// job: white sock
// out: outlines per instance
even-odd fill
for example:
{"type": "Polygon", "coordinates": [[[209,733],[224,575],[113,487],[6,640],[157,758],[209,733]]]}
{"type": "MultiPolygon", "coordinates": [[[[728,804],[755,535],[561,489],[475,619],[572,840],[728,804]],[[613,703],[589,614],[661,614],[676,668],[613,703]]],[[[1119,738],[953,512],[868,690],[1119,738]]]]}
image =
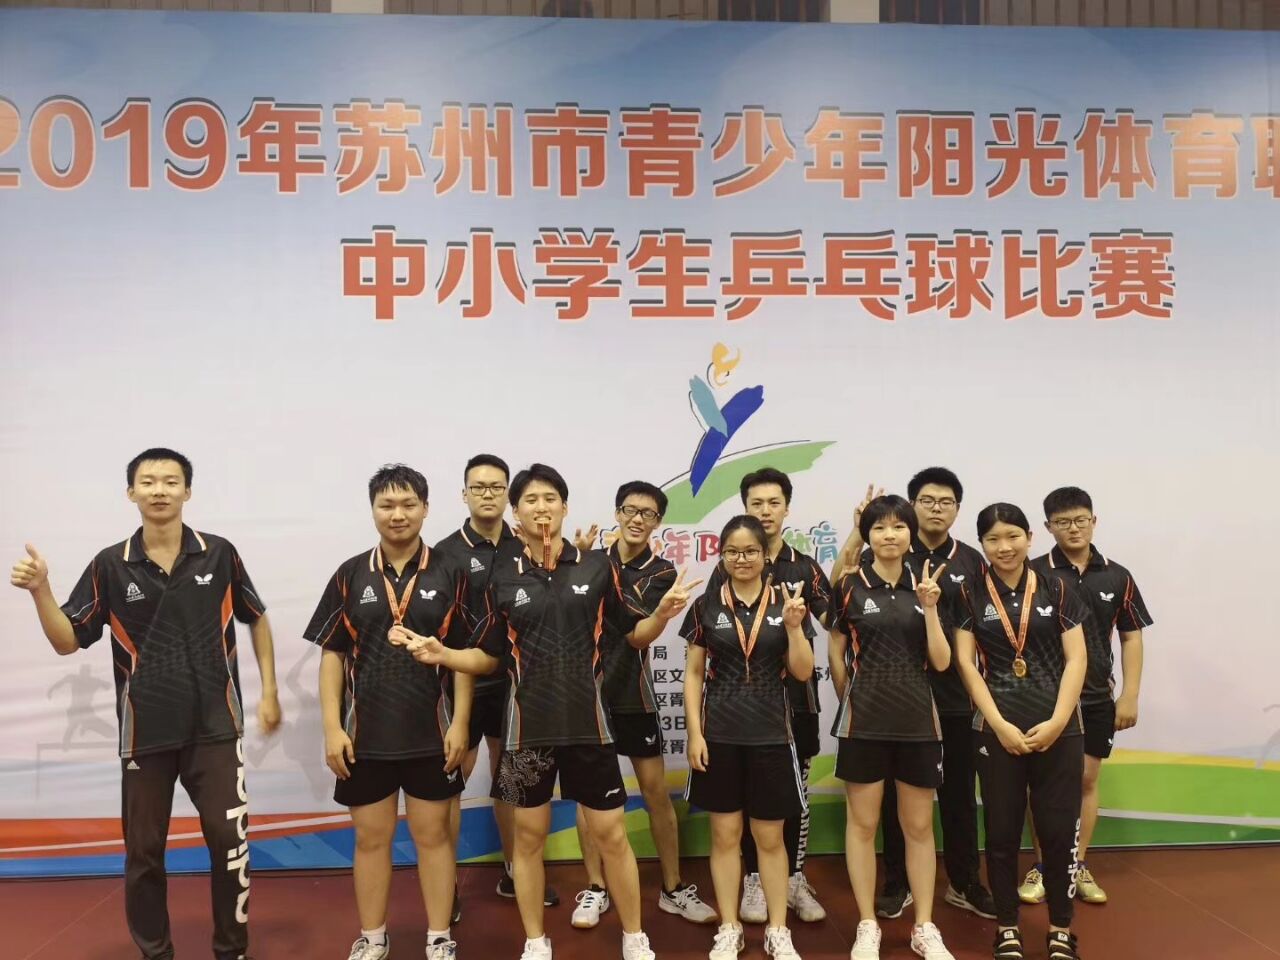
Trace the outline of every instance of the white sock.
{"type": "Polygon", "coordinates": [[[377,929],[371,930],[361,929],[361,935],[374,945],[386,945],[386,927],[385,923],[377,929]]]}
{"type": "Polygon", "coordinates": [[[434,944],[438,940],[443,940],[447,941],[451,940],[451,931],[449,927],[441,931],[428,930],[427,937],[427,941],[428,945],[434,944]]]}
{"type": "Polygon", "coordinates": [[[634,933],[623,932],[623,940],[624,944],[635,939],[645,936],[642,930],[634,933]]]}
{"type": "Polygon", "coordinates": [[[545,944],[549,945],[550,942],[548,937],[544,934],[541,938],[531,939],[527,938],[526,945],[533,944],[545,944]]]}
{"type": "Polygon", "coordinates": [[[513,867],[512,862],[508,861],[504,861],[504,866],[506,873],[508,877],[513,877],[513,867]]]}

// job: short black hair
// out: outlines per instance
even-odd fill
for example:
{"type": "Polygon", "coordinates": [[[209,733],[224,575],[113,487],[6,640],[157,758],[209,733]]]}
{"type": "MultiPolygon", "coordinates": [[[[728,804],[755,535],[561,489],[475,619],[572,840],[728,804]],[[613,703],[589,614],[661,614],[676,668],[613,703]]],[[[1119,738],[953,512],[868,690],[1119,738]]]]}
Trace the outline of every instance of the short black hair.
{"type": "Polygon", "coordinates": [[[997,523],[1005,523],[1019,527],[1029,534],[1032,530],[1026,516],[1022,509],[1010,503],[1000,502],[985,507],[978,515],[976,524],[979,541],[997,523]]]}
{"type": "Polygon", "coordinates": [[[145,461],[160,461],[167,460],[177,462],[180,466],[184,476],[185,486],[189,488],[192,482],[193,472],[192,463],[186,456],[171,448],[153,447],[145,450],[130,460],[127,466],[127,482],[129,487],[133,487],[139,466],[145,461]]]}
{"type": "Polygon", "coordinates": [[[467,481],[467,478],[471,469],[482,466],[489,466],[501,470],[509,483],[510,477],[510,472],[507,462],[495,455],[482,453],[474,456],[468,460],[464,469],[464,485],[467,481]]]}
{"type": "Polygon", "coordinates": [[[959,479],[954,472],[944,467],[934,466],[921,470],[912,477],[908,485],[908,499],[914,502],[917,498],[921,489],[927,485],[936,485],[951,488],[958,505],[963,499],[963,488],[959,479]]]}
{"type": "Polygon", "coordinates": [[[403,464],[385,464],[370,479],[368,485],[369,498],[371,506],[378,495],[392,489],[406,489],[411,491],[425,504],[428,500],[428,484],[424,476],[416,470],[403,464]]]}
{"type": "Polygon", "coordinates": [[[645,496],[654,500],[660,518],[664,516],[668,506],[668,497],[659,487],[644,481],[635,480],[622,484],[618,489],[615,496],[615,509],[620,509],[628,496],[633,495],[645,496]]]}
{"type": "Polygon", "coordinates": [[[869,543],[870,531],[875,524],[886,519],[896,519],[905,523],[908,527],[913,542],[918,534],[918,519],[915,511],[909,501],[897,495],[887,495],[873,499],[862,512],[859,521],[859,532],[864,543],[869,543]]]}
{"type": "Polygon", "coordinates": [[[509,500],[510,505],[514,508],[529,485],[535,481],[540,481],[551,485],[558,493],[563,501],[567,502],[569,495],[567,484],[561,474],[550,466],[540,463],[533,463],[527,468],[517,473],[508,490],[509,500]]]}
{"type": "Polygon", "coordinates": [[[768,536],[761,522],[757,518],[744,514],[732,517],[725,525],[720,535],[720,542],[722,546],[732,533],[740,529],[745,529],[755,538],[766,555],[768,551],[768,536]]]}
{"type": "Polygon", "coordinates": [[[1046,521],[1056,514],[1072,509],[1083,508],[1093,514],[1093,503],[1089,494],[1081,488],[1072,486],[1058,488],[1050,492],[1043,501],[1043,505],[1046,521]]]}
{"type": "Polygon", "coordinates": [[[793,488],[790,479],[786,473],[771,467],[766,467],[744,476],[740,484],[740,496],[743,504],[746,505],[750,488],[761,485],[774,484],[778,485],[782,490],[786,504],[789,505],[792,495],[793,488]]]}

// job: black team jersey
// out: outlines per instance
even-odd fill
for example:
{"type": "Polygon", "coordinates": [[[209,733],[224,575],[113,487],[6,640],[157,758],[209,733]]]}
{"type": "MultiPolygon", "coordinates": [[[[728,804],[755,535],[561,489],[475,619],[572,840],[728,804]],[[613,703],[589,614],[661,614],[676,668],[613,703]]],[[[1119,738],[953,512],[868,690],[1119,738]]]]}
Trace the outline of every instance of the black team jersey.
{"type": "MultiPolygon", "coordinates": [[[[813,644],[816,634],[813,619],[824,620],[829,612],[832,591],[829,579],[812,557],[784,544],[777,557],[766,569],[766,576],[772,584],[779,587],[785,583],[794,596],[797,590],[802,591],[810,615],[803,621],[804,636],[813,644]]],[[[786,680],[791,708],[794,713],[819,714],[817,670],[807,684],[788,676],[786,680]]],[[[709,576],[706,590],[708,594],[720,588],[726,581],[722,566],[718,563],[709,576]]]]}
{"type": "MultiPolygon", "coordinates": [[[[913,543],[909,560],[917,576],[921,575],[925,560],[929,561],[931,572],[937,571],[944,562],[947,566],[939,582],[942,593],[938,608],[945,635],[954,655],[954,633],[956,625],[963,613],[962,586],[981,582],[986,566],[982,553],[949,536],[937,549],[932,550],[917,538],[913,543]]],[[[954,660],[947,671],[940,672],[930,669],[928,676],[938,713],[944,716],[969,716],[974,708],[960,677],[954,660]]],[[[870,557],[869,550],[863,557],[870,557]]]]}
{"type": "Polygon", "coordinates": [[[927,633],[924,614],[915,592],[917,576],[905,563],[900,581],[889,585],[873,570],[871,558],[866,556],[856,572],[842,576],[835,590],[831,618],[832,628],[849,638],[845,659],[849,678],[832,733],[841,738],[902,741],[940,741],[941,730],[928,675],[927,633]]]}
{"type": "Polygon", "coordinates": [[[1088,656],[1088,665],[1081,697],[1082,703],[1091,704],[1109,701],[1114,695],[1112,631],[1130,632],[1144,629],[1154,623],[1135,582],[1127,568],[1105,557],[1091,545],[1089,562],[1082,574],[1056,545],[1050,553],[1032,561],[1032,567],[1043,576],[1059,576],[1075,587],[1090,612],[1083,624],[1088,656]]]}
{"type": "Polygon", "coordinates": [[[723,579],[717,588],[708,587],[687,612],[680,633],[690,643],[706,649],[706,667],[701,708],[703,735],[708,742],[745,745],[793,743],[786,663],[789,640],[783,618],[784,599],[779,588],[766,585],[759,598],[749,605],[742,602],[723,579]]]}
{"type": "Polygon", "coordinates": [[[445,636],[460,604],[464,587],[463,580],[449,561],[422,545],[398,576],[378,547],[346,560],[330,579],[303,636],[308,640],[345,656],[345,678],[342,708],[343,728],[352,741],[357,759],[390,759],[443,755],[443,737],[451,721],[451,703],[443,685],[445,669],[420,665],[404,647],[392,645],[387,636],[395,621],[390,603],[406,604],[402,625],[420,636],[445,636]]]}
{"type": "Polygon", "coordinates": [[[607,630],[625,638],[647,614],[624,596],[618,572],[604,551],[581,552],[565,539],[555,570],[549,571],[522,552],[510,570],[499,568],[490,583],[488,611],[475,631],[474,644],[494,658],[509,658],[511,683],[504,725],[504,746],[508,751],[536,747],[613,743],[613,734],[602,699],[602,638],[607,630]]]}
{"type": "MultiPolygon", "coordinates": [[[[1074,589],[1061,579],[1038,576],[1027,564],[1017,587],[1012,589],[993,573],[963,587],[964,610],[957,628],[970,630],[975,636],[980,670],[1002,717],[1024,731],[1052,718],[1065,665],[1061,634],[1085,620],[1086,608],[1074,589]],[[1026,676],[1019,677],[1014,674],[1015,652],[995,603],[1000,603],[1015,635],[1019,632],[1025,609],[1030,606],[1025,646],[1022,655],[1027,667],[1026,676]],[[1034,589],[1028,601],[1025,597],[1029,577],[1035,577],[1034,589]]],[[[1072,735],[1083,732],[1078,708],[1062,733],[1072,735]]],[[[984,730],[985,719],[975,710],[974,729],[984,730]]]]}
{"type": "Polygon", "coordinates": [[[244,732],[234,619],[250,625],[266,611],[234,547],[222,538],[183,526],[180,553],[168,575],[145,555],[141,527],[129,539],[100,551],[82,575],[62,609],[71,621],[79,647],[86,648],[100,639],[104,625],[110,629],[120,736],[120,757],[129,758],[194,744],[237,739],[244,732]]]}
{"type": "MultiPolygon", "coordinates": [[[[650,662],[650,647],[638,651],[628,643],[625,637],[607,628],[602,641],[605,703],[611,712],[619,714],[651,714],[657,712],[650,662]]],[[[654,555],[647,545],[639,554],[626,563],[622,563],[616,543],[606,552],[618,571],[622,589],[630,603],[648,615],[652,614],[676,580],[676,569],[672,563],[654,555]]]]}
{"type": "MultiPolygon", "coordinates": [[[[465,587],[458,613],[451,624],[448,636],[442,638],[447,645],[456,649],[463,649],[469,644],[479,623],[487,611],[487,591],[494,571],[513,567],[524,546],[504,522],[496,545],[476,531],[469,519],[459,529],[440,541],[434,549],[438,556],[447,558],[465,577],[465,587]]],[[[508,681],[507,670],[501,669],[492,674],[475,677],[475,692],[492,691],[504,687],[508,681]]]]}

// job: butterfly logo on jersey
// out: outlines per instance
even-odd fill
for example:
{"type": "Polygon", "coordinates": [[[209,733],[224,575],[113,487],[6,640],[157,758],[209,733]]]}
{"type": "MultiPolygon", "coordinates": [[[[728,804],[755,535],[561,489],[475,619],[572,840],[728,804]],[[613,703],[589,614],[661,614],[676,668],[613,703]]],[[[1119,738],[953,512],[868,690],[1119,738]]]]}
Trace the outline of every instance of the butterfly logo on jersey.
{"type": "Polygon", "coordinates": [[[728,616],[723,611],[719,613],[715,626],[718,629],[723,629],[731,627],[731,622],[728,616]]]}
{"type": "Polygon", "coordinates": [[[867,598],[864,604],[863,609],[864,614],[877,613],[881,610],[872,598],[867,598]]]}
{"type": "Polygon", "coordinates": [[[768,616],[766,618],[769,625],[774,626],[782,625],[783,619],[781,616],[776,617],[768,616]]]}
{"type": "Polygon", "coordinates": [[[530,598],[523,588],[519,588],[515,595],[514,602],[514,606],[518,607],[526,604],[530,602],[530,598]]]}
{"type": "Polygon", "coordinates": [[[571,585],[575,595],[586,595],[589,590],[589,583],[584,585],[571,585]]]}
{"type": "Polygon", "coordinates": [[[1099,595],[1102,600],[1109,602],[1113,601],[1115,596],[1114,592],[1110,593],[1102,592],[1100,590],[1099,595]]]}
{"type": "Polygon", "coordinates": [[[470,560],[470,570],[473,572],[481,572],[485,569],[483,564],[476,558],[472,557],[470,560]]]}
{"type": "Polygon", "coordinates": [[[197,584],[206,588],[213,579],[213,573],[206,573],[202,578],[198,572],[195,576],[197,584]]]}
{"type": "Polygon", "coordinates": [[[376,603],[378,599],[371,585],[364,588],[359,604],[376,603]]]}
{"type": "Polygon", "coordinates": [[[804,585],[804,581],[797,581],[795,582],[789,582],[785,584],[793,595],[801,593],[804,585]]]}
{"type": "Polygon", "coordinates": [[[999,614],[993,604],[988,603],[985,608],[983,620],[986,621],[993,621],[999,619],[999,614]]]}
{"type": "Polygon", "coordinates": [[[432,600],[437,594],[437,590],[430,590],[420,589],[419,593],[423,600],[432,600]]]}
{"type": "Polygon", "coordinates": [[[1042,616],[1047,617],[1051,615],[1054,609],[1052,605],[1045,607],[1036,607],[1037,612],[1042,616]]]}
{"type": "Polygon", "coordinates": [[[952,582],[957,583],[963,583],[965,580],[965,574],[949,574],[950,578],[952,582]]]}
{"type": "Polygon", "coordinates": [[[126,594],[126,603],[145,599],[145,596],[136,583],[130,582],[127,587],[126,594]]]}

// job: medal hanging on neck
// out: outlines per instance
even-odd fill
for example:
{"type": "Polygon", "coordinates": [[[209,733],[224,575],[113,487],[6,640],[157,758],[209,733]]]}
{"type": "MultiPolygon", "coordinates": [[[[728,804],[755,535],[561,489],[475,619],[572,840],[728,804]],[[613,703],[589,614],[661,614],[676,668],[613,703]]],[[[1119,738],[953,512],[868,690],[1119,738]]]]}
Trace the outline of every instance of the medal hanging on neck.
{"type": "Polygon", "coordinates": [[[1016,678],[1023,679],[1028,675],[1028,666],[1023,654],[1027,638],[1033,597],[1037,584],[1035,571],[1027,568],[1024,592],[1022,598],[1022,610],[1018,630],[1015,634],[1009,617],[1000,598],[989,570],[985,575],[986,587],[1008,639],[1014,650],[1012,670],[1016,678]]]}
{"type": "Polygon", "coordinates": [[[722,587],[722,602],[730,611],[744,657],[746,669],[746,681],[750,683],[751,673],[750,656],[756,644],[761,627],[764,621],[764,612],[772,590],[771,586],[762,582],[761,591],[753,616],[753,621],[749,635],[737,615],[736,610],[737,599],[730,585],[727,581],[722,587]]]}
{"type": "Polygon", "coordinates": [[[396,595],[392,584],[385,571],[385,565],[380,546],[377,558],[384,582],[385,589],[394,624],[398,626],[402,624],[406,612],[413,595],[413,591],[420,573],[426,568],[430,551],[424,544],[421,549],[421,556],[417,569],[408,583],[400,600],[396,601],[396,595]]]}

